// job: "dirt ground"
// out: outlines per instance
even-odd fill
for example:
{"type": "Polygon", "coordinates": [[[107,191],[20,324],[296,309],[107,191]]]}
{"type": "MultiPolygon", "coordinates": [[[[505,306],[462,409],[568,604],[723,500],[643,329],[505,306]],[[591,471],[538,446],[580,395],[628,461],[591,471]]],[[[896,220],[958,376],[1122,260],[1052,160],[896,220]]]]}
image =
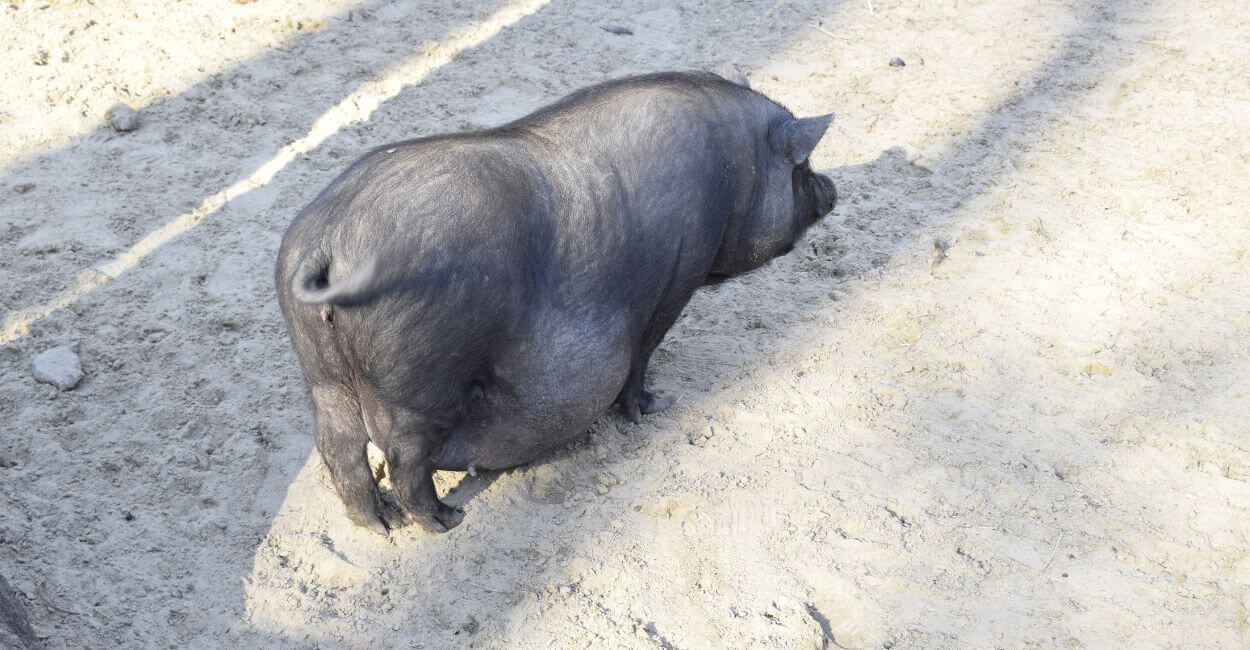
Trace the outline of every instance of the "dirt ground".
{"type": "Polygon", "coordinates": [[[893,647],[1250,647],[1250,225],[1243,202],[1250,193],[1250,19],[1237,0],[857,0],[813,2],[509,0],[436,3],[15,0],[0,7],[4,77],[0,118],[0,568],[47,647],[893,647]],[[504,123],[585,84],[636,72],[732,65],[797,114],[839,114],[812,163],[836,181],[842,201],[793,253],[752,274],[698,294],[651,363],[651,385],[684,396],[676,407],[637,426],[610,412],[581,441],[539,465],[476,477],[440,472],[439,487],[468,512],[461,527],[438,537],[408,527],[385,539],[351,527],[312,448],[310,407],[275,303],[271,272],[280,235],[299,208],[360,153],[391,140],[504,123]],[[33,379],[35,354],[77,341],[86,378],[68,393],[33,379]],[[104,116],[120,100],[140,110],[140,127],[117,133],[104,116]]]}

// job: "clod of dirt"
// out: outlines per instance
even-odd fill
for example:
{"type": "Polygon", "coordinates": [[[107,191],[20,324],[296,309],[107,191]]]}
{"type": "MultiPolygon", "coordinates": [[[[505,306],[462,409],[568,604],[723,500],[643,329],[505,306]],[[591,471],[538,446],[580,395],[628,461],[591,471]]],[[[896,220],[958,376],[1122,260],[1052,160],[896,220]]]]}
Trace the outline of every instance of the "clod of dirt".
{"type": "Polygon", "coordinates": [[[610,473],[605,472],[598,475],[595,480],[596,486],[595,485],[596,492],[600,495],[605,495],[609,492],[611,488],[619,484],[619,479],[610,473]]]}
{"type": "Polygon", "coordinates": [[[935,267],[945,260],[948,256],[950,245],[948,240],[939,237],[934,240],[933,244],[937,254],[933,264],[935,267]]]}
{"type": "Polygon", "coordinates": [[[55,385],[62,391],[67,391],[75,387],[84,376],[79,358],[77,354],[77,342],[69,345],[59,346],[43,352],[35,356],[32,361],[32,366],[34,377],[38,381],[55,385]]]}
{"type": "Polygon", "coordinates": [[[905,67],[906,64],[902,58],[896,57],[892,57],[889,62],[889,66],[894,67],[905,67]]]}
{"type": "Polygon", "coordinates": [[[706,444],[715,434],[715,429],[711,421],[704,424],[698,425],[688,433],[688,440],[691,445],[702,446],[706,444]]]}
{"type": "Polygon", "coordinates": [[[112,128],[119,132],[126,132],[134,130],[139,126],[139,115],[137,111],[124,103],[118,102],[111,107],[106,114],[106,116],[112,128]]]}

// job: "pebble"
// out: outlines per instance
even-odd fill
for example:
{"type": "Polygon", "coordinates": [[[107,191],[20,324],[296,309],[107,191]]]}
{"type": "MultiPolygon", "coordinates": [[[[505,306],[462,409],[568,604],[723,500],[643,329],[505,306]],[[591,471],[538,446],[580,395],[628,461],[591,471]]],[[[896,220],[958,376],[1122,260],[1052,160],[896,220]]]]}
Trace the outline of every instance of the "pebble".
{"type": "Polygon", "coordinates": [[[137,111],[124,103],[118,102],[111,107],[106,114],[108,120],[113,129],[119,132],[126,132],[134,130],[139,126],[139,115],[137,111]]]}
{"type": "Polygon", "coordinates": [[[63,391],[67,391],[75,387],[84,376],[79,358],[77,353],[78,343],[71,344],[57,347],[47,350],[35,356],[32,361],[33,374],[37,381],[53,384],[63,391]]]}
{"type": "Polygon", "coordinates": [[[896,57],[892,57],[889,62],[889,66],[894,67],[905,67],[906,64],[902,58],[896,57]]]}

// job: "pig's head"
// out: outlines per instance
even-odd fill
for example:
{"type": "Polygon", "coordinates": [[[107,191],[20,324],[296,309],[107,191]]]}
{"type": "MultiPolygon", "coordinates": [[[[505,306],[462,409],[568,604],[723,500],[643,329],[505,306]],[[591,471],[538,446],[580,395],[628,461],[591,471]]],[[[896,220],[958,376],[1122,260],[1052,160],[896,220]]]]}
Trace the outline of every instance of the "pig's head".
{"type": "Polygon", "coordinates": [[[834,118],[833,114],[808,118],[795,118],[787,113],[776,118],[767,135],[767,141],[757,155],[754,191],[747,208],[731,216],[709,278],[712,282],[754,269],[791,250],[805,230],[833,209],[836,199],[836,189],[830,178],[812,171],[808,158],[834,118]]]}

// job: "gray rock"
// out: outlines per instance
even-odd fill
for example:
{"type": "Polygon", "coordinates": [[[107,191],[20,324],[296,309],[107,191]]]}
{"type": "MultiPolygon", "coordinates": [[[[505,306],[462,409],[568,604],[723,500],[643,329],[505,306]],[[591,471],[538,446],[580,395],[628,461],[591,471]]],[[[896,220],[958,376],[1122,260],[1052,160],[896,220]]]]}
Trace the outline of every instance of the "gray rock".
{"type": "Polygon", "coordinates": [[[35,356],[32,362],[34,378],[41,382],[53,384],[63,391],[69,390],[75,387],[84,376],[77,352],[78,344],[74,343],[47,350],[35,356]]]}
{"type": "Polygon", "coordinates": [[[131,131],[135,129],[139,126],[139,115],[137,111],[124,103],[118,102],[109,109],[106,116],[114,130],[121,132],[131,131]]]}
{"type": "Polygon", "coordinates": [[[906,64],[902,58],[896,57],[892,57],[889,62],[889,66],[894,67],[904,67],[906,64]]]}

